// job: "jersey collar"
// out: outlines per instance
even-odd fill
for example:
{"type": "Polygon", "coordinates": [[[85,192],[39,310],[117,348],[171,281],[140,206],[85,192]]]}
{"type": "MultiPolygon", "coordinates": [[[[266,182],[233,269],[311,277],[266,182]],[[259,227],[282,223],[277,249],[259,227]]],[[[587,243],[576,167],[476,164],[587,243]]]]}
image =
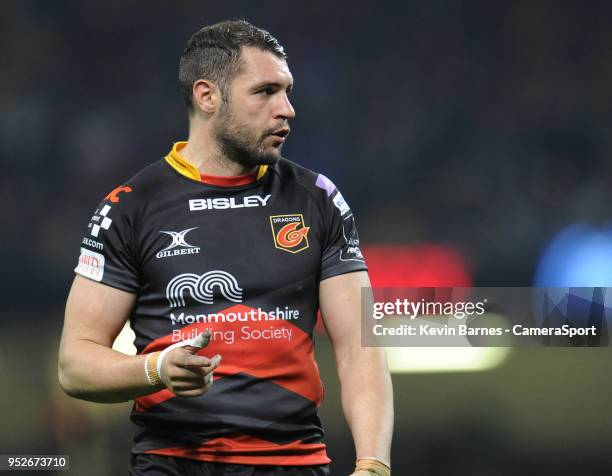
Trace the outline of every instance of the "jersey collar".
{"type": "MultiPolygon", "coordinates": [[[[179,151],[187,145],[187,141],[181,141],[174,143],[173,147],[169,154],[165,156],[165,159],[172,168],[182,175],[193,180],[201,182],[202,178],[198,169],[190,162],[183,158],[179,151]]],[[[257,172],[256,179],[257,180],[261,179],[267,171],[269,165],[260,165],[257,172]]]]}

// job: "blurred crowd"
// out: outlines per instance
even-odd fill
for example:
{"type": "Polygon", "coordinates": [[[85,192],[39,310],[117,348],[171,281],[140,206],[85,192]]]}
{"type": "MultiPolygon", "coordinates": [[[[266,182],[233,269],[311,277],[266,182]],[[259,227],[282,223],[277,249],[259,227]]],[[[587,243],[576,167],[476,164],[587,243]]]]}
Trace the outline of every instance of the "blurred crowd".
{"type": "Polygon", "coordinates": [[[37,288],[36,304],[58,303],[63,300],[90,215],[105,194],[147,164],[164,156],[175,141],[187,138],[187,119],[176,81],[178,59],[189,36],[202,25],[227,18],[242,17],[271,31],[285,47],[296,83],[292,99],[298,115],[283,155],[328,176],[340,187],[355,212],[364,244],[445,244],[456,248],[466,259],[476,285],[531,285],[536,261],[547,241],[567,223],[581,221],[602,224],[611,219],[611,167],[612,31],[607,25],[612,8],[604,2],[515,1],[492,5],[488,1],[384,2],[183,2],[179,5],[114,0],[105,2],[5,2],[0,20],[3,55],[0,79],[0,194],[3,206],[2,287],[14,296],[29,297],[33,286],[37,288]]]}

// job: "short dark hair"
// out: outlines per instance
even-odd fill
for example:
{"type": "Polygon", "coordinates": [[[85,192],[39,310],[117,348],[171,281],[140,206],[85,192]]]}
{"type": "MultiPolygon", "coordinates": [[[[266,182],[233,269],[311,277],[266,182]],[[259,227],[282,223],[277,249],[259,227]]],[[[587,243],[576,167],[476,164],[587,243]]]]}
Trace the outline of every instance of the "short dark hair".
{"type": "Polygon", "coordinates": [[[221,90],[223,95],[227,95],[227,86],[231,80],[238,72],[242,64],[241,55],[241,47],[246,46],[252,46],[272,53],[282,59],[286,60],[286,54],[283,47],[279,43],[270,33],[251,24],[244,20],[232,20],[218,23],[204,27],[192,35],[180,59],[179,66],[179,81],[181,93],[190,114],[194,110],[192,89],[195,82],[199,79],[205,78],[213,81],[221,90]]]}

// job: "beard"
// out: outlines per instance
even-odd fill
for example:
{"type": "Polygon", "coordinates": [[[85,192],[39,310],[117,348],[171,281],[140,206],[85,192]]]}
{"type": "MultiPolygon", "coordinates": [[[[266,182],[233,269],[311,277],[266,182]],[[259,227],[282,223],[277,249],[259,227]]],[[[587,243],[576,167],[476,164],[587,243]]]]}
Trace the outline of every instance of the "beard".
{"type": "Polygon", "coordinates": [[[274,130],[267,130],[263,133],[259,135],[251,128],[247,125],[235,119],[228,102],[223,102],[219,113],[218,124],[215,130],[216,138],[222,153],[227,159],[246,167],[262,165],[273,165],[277,163],[281,157],[282,143],[276,147],[268,146],[264,145],[265,140],[274,130]]]}

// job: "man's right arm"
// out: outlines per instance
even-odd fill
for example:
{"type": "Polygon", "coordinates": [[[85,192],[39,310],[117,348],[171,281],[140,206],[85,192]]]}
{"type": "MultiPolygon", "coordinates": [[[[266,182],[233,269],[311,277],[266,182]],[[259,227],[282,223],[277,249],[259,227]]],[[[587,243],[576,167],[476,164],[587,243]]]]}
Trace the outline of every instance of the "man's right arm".
{"type": "Polygon", "coordinates": [[[59,351],[58,372],[60,385],[66,393],[73,397],[96,402],[112,403],[125,401],[156,392],[166,387],[179,396],[189,397],[202,395],[210,388],[211,382],[205,378],[220,363],[218,358],[211,359],[193,354],[200,349],[181,347],[173,350],[166,355],[162,365],[163,383],[155,387],[149,383],[144,368],[146,355],[129,356],[113,350],[112,345],[130,314],[135,302],[135,295],[76,275],[67,301],[64,325],[59,351]]]}

